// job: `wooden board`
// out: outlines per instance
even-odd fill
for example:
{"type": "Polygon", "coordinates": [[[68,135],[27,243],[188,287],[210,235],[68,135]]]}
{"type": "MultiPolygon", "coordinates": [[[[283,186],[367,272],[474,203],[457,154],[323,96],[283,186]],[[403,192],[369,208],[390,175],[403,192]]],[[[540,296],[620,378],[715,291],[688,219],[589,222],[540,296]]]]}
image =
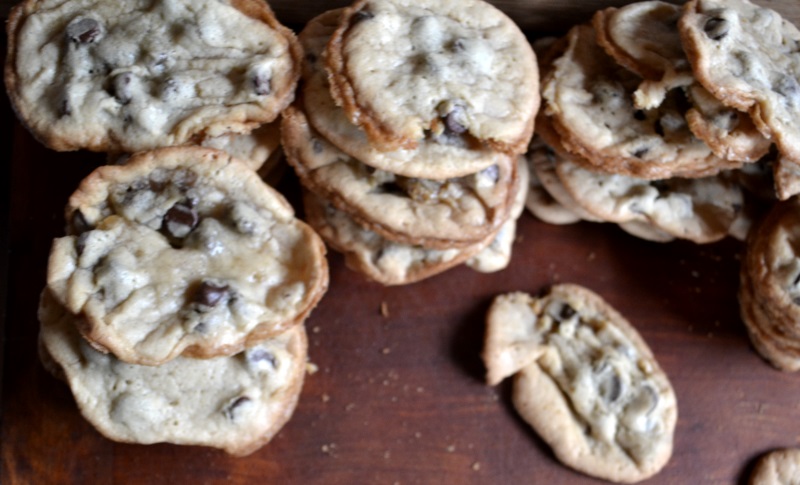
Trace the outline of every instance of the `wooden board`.
{"type": "MultiPolygon", "coordinates": [[[[772,448],[800,445],[800,375],[779,372],[765,363],[752,349],[740,319],[736,297],[741,243],[731,240],[703,247],[683,242],[659,244],[638,240],[609,225],[582,223],[566,227],[543,224],[526,213],[521,220],[511,268],[488,276],[461,267],[412,286],[385,288],[348,271],[339,255],[330,254],[332,286],[307,323],[310,339],[310,358],[319,370],[308,377],[295,416],[269,445],[247,458],[232,458],[216,450],[168,445],[140,446],[114,443],[101,437],[80,415],[67,387],[45,373],[38,361],[36,308],[51,240],[63,234],[62,206],[79,181],[104,159],[101,155],[82,153],[57,154],[42,147],[16,122],[5,98],[0,103],[6,133],[4,185],[9,186],[8,237],[8,274],[1,289],[7,289],[0,440],[0,484],[180,484],[184,483],[361,484],[588,484],[600,482],[564,468],[511,408],[508,382],[494,388],[485,386],[480,358],[484,314],[495,294],[515,290],[534,292],[553,282],[575,282],[595,289],[640,329],[672,381],[678,397],[679,413],[673,458],[649,484],[744,484],[755,458],[772,448]]],[[[530,13],[518,18],[521,24],[532,25],[539,9],[563,9],[567,2],[498,2],[530,13]]],[[[295,12],[297,22],[318,11],[323,2],[275,2],[277,12],[295,12]]],[[[769,2],[798,22],[800,9],[793,0],[769,2]]],[[[296,203],[298,183],[290,174],[279,187],[296,203]]],[[[574,18],[585,16],[590,2],[581,2],[574,18]]]]}

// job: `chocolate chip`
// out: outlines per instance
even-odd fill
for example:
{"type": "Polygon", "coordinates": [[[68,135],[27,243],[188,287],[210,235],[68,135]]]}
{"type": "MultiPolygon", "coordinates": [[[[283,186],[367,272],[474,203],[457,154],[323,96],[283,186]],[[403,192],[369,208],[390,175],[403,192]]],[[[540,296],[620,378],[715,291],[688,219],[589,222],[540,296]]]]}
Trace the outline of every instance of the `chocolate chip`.
{"type": "Polygon", "coordinates": [[[622,390],[622,384],[618,375],[612,371],[603,381],[601,384],[600,393],[603,398],[609,403],[613,403],[621,396],[622,390]]]}
{"type": "Polygon", "coordinates": [[[270,352],[265,349],[261,348],[257,348],[246,354],[249,362],[256,365],[262,362],[266,362],[270,364],[273,368],[277,368],[278,362],[275,356],[270,352]]]}
{"type": "Polygon", "coordinates": [[[90,230],[93,229],[92,225],[87,221],[83,213],[78,209],[72,213],[70,224],[72,232],[75,234],[81,234],[90,230]]]}
{"type": "Polygon", "coordinates": [[[102,26],[97,20],[85,17],[83,18],[78,18],[69,23],[66,29],[67,37],[73,42],[80,44],[90,44],[100,39],[103,34],[102,26]]]}
{"type": "Polygon", "coordinates": [[[464,108],[460,106],[455,106],[444,118],[445,127],[447,131],[454,134],[461,134],[467,131],[464,108]]]}
{"type": "Polygon", "coordinates": [[[312,140],[312,149],[315,154],[321,154],[323,151],[323,147],[322,143],[319,139],[315,138],[313,139],[312,140]]]}
{"type": "Polygon", "coordinates": [[[227,419],[232,421],[236,420],[236,416],[242,406],[252,401],[248,396],[239,396],[228,403],[223,409],[223,413],[227,419]]]}
{"type": "Polygon", "coordinates": [[[500,175],[499,168],[497,165],[492,165],[483,170],[481,173],[486,176],[490,178],[493,182],[493,183],[497,183],[499,179],[500,175]]]}
{"type": "Polygon", "coordinates": [[[649,151],[649,148],[646,147],[635,150],[632,154],[633,156],[637,158],[641,158],[646,155],[649,151]]]}
{"type": "Polygon", "coordinates": [[[133,72],[124,72],[114,76],[112,83],[114,96],[121,104],[126,105],[132,100],[133,94],[132,86],[131,86],[134,76],[133,72]]]}
{"type": "Polygon", "coordinates": [[[207,307],[214,307],[224,300],[227,300],[230,295],[230,289],[228,285],[217,285],[204,280],[194,295],[194,302],[207,307]]]}
{"type": "Polygon", "coordinates": [[[314,64],[316,63],[318,58],[316,54],[312,53],[307,53],[305,57],[305,60],[310,64],[314,64]]]}
{"type": "Polygon", "coordinates": [[[69,116],[72,114],[72,110],[71,105],[66,97],[59,102],[58,111],[59,117],[69,116]]]}
{"type": "Polygon", "coordinates": [[[459,39],[454,40],[451,44],[451,49],[452,51],[457,53],[462,52],[466,50],[466,46],[464,40],[459,38],[459,39]]]}
{"type": "Polygon", "coordinates": [[[180,239],[186,237],[197,225],[199,221],[199,217],[197,213],[188,202],[179,202],[172,206],[165,214],[162,223],[162,228],[169,236],[180,239]]]}
{"type": "Polygon", "coordinates": [[[665,132],[662,124],[660,119],[657,119],[654,125],[654,132],[660,136],[664,136],[665,132]]]}
{"type": "Polygon", "coordinates": [[[164,80],[161,84],[161,97],[164,101],[174,97],[178,94],[179,90],[179,83],[175,78],[169,77],[164,80]]]}
{"type": "Polygon", "coordinates": [[[714,41],[718,41],[724,38],[728,34],[730,26],[728,22],[724,18],[718,17],[712,17],[706,21],[703,29],[707,36],[714,41]]]}
{"type": "Polygon", "coordinates": [[[642,121],[646,119],[646,115],[644,111],[642,110],[636,110],[633,115],[636,120],[642,121]]]}
{"type": "Polygon", "coordinates": [[[785,98],[790,106],[795,106],[800,104],[800,86],[794,76],[788,75],[782,75],[777,81],[774,86],[774,90],[785,98]]]}
{"type": "Polygon", "coordinates": [[[371,12],[365,10],[361,10],[353,14],[351,18],[351,24],[354,25],[362,21],[367,20],[374,18],[374,14],[371,12]]]}
{"type": "Polygon", "coordinates": [[[253,78],[253,85],[255,94],[260,95],[258,96],[271,94],[271,75],[267,73],[263,72],[257,72],[253,78]]]}
{"type": "Polygon", "coordinates": [[[562,307],[559,313],[559,319],[563,321],[564,320],[568,320],[574,316],[578,312],[570,305],[565,303],[562,307]]]}

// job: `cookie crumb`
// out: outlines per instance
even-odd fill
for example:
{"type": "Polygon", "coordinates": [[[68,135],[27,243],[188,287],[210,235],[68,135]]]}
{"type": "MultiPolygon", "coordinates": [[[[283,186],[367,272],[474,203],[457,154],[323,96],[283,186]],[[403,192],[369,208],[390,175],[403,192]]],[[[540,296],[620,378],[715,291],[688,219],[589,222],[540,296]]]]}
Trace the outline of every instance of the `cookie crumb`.
{"type": "Polygon", "coordinates": [[[322,402],[324,402],[326,403],[330,401],[330,396],[327,394],[323,394],[321,397],[322,402]]]}
{"type": "Polygon", "coordinates": [[[322,330],[321,329],[319,326],[314,326],[312,329],[312,332],[314,333],[318,333],[322,330]]]}
{"type": "Polygon", "coordinates": [[[319,367],[316,364],[309,362],[306,365],[306,370],[307,374],[312,375],[319,371],[319,367]]]}
{"type": "Polygon", "coordinates": [[[323,444],[321,447],[321,451],[324,453],[332,456],[333,455],[336,448],[336,444],[335,443],[332,443],[328,444],[323,444]]]}
{"type": "Polygon", "coordinates": [[[392,350],[388,347],[386,347],[382,349],[382,354],[384,354],[385,355],[390,353],[391,351],[392,350]]]}
{"type": "Polygon", "coordinates": [[[355,408],[355,403],[348,403],[345,407],[345,411],[349,412],[350,411],[355,408]]]}
{"type": "Polygon", "coordinates": [[[457,447],[453,444],[447,446],[446,451],[447,449],[447,452],[451,453],[455,452],[456,448],[457,447]]]}
{"type": "Polygon", "coordinates": [[[477,462],[477,461],[472,464],[472,470],[475,471],[479,471],[481,467],[480,462],[477,462]]]}
{"type": "Polygon", "coordinates": [[[387,318],[390,316],[388,304],[384,301],[382,301],[380,307],[380,311],[381,315],[385,318],[387,318]]]}
{"type": "Polygon", "coordinates": [[[596,253],[593,251],[592,251],[588,254],[587,259],[589,261],[594,261],[596,258],[596,253]]]}

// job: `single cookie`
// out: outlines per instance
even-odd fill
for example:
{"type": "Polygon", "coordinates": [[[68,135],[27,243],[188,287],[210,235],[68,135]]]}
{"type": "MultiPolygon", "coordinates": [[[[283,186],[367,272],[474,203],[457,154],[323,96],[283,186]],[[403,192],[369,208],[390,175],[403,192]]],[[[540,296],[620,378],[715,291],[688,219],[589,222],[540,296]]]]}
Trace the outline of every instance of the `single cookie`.
{"type": "Polygon", "coordinates": [[[538,72],[535,55],[525,36],[511,19],[489,3],[479,0],[446,1],[426,0],[358,0],[346,9],[326,49],[326,61],[330,76],[332,95],[353,123],[363,129],[373,145],[383,150],[414,149],[431,132],[437,135],[447,131],[466,133],[492,148],[512,154],[524,153],[533,131],[534,118],[539,106],[538,72]]]}
{"type": "Polygon", "coordinates": [[[233,356],[208,359],[177,358],[161,366],[134,365],[119,361],[112,355],[99,352],[86,343],[75,329],[83,323],[76,323],[81,317],[73,315],[45,291],[39,309],[41,349],[52,367],[56,366],[69,385],[83,416],[105,436],[115,441],[144,444],[163,442],[220,448],[231,454],[241,456],[250,454],[268,442],[292,416],[303,384],[307,355],[307,341],[304,325],[297,325],[271,339],[256,344],[233,356]]]}
{"type": "Polygon", "coordinates": [[[408,178],[372,168],[349,156],[322,138],[309,124],[303,112],[291,105],[284,113],[282,124],[282,138],[288,161],[307,188],[331,201],[338,208],[347,212],[360,224],[388,239],[407,244],[436,248],[464,247],[481,241],[494,232],[508,219],[516,177],[516,162],[510,157],[504,157],[503,162],[468,176],[442,180],[408,178]]]}
{"type": "Polygon", "coordinates": [[[650,179],[661,179],[675,176],[697,177],[715,174],[721,169],[738,166],[740,162],[732,162],[718,158],[706,144],[696,138],[688,128],[685,118],[685,100],[681,91],[675,90],[668,92],[664,101],[654,110],[639,110],[633,105],[632,94],[642,79],[620,66],[597,45],[595,31],[591,26],[579,25],[568,32],[568,46],[563,55],[555,60],[544,76],[542,94],[545,101],[544,113],[560,136],[564,147],[603,171],[650,179]]]}
{"type": "Polygon", "coordinates": [[[558,459],[568,466],[592,476],[616,482],[636,482],[656,474],[670,459],[677,414],[676,397],[667,377],[638,333],[624,318],[598,295],[578,285],[563,284],[552,287],[544,296],[535,298],[523,293],[513,293],[497,296],[487,315],[487,333],[482,356],[487,368],[487,382],[494,384],[515,373],[513,400],[516,409],[552,449],[558,459]]]}
{"type": "Polygon", "coordinates": [[[312,19],[298,36],[306,54],[303,73],[302,105],[311,125],[324,137],[338,148],[367,165],[403,176],[430,179],[442,179],[462,176],[477,172],[498,163],[504,155],[479,143],[467,132],[448,130],[439,133],[427,132],[416,148],[387,151],[380,150],[372,144],[366,134],[349,120],[342,109],[335,104],[330,93],[330,86],[324,66],[324,48],[338,23],[341,10],[332,10],[312,19]]]}
{"type": "Polygon", "coordinates": [[[383,285],[401,285],[410,284],[434,276],[462,263],[488,246],[496,238],[493,233],[483,240],[468,247],[437,249],[391,241],[360,225],[347,213],[338,209],[332,204],[304,189],[303,196],[305,214],[309,223],[333,249],[343,254],[348,267],[383,285]]]}
{"type": "Polygon", "coordinates": [[[791,485],[800,483],[800,449],[794,448],[787,448],[772,451],[761,456],[757,462],[750,477],[749,485],[791,485]]]}
{"type": "Polygon", "coordinates": [[[131,152],[163,146],[178,145],[231,132],[245,133],[262,124],[273,121],[292,100],[299,75],[302,50],[293,33],[279,23],[266,3],[256,0],[215,1],[211,0],[182,0],[169,2],[82,0],[78,1],[26,0],[11,11],[8,24],[8,54],[5,69],[6,86],[16,113],[38,139],[54,150],[77,150],[131,152]]]}
{"type": "Polygon", "coordinates": [[[800,41],[800,31],[776,12],[744,0],[693,0],[685,4],[684,11],[679,23],[683,44],[697,80],[723,104],[749,113],[759,130],[776,143],[781,154],[792,163],[800,164],[800,130],[796,121],[800,115],[800,66],[796,54],[800,41]]]}
{"type": "Polygon", "coordinates": [[[48,268],[48,286],[69,311],[85,318],[86,326],[79,329],[99,350],[109,350],[122,360],[138,364],[157,365],[183,354],[196,357],[227,356],[303,321],[327,289],[328,273],[324,244],[311,228],[296,218],[291,207],[281,195],[262,182],[256,173],[221,151],[197,147],[172,147],[134,154],[126,165],[101,167],[86,178],[70,199],[66,211],[69,235],[54,240],[48,268]]]}

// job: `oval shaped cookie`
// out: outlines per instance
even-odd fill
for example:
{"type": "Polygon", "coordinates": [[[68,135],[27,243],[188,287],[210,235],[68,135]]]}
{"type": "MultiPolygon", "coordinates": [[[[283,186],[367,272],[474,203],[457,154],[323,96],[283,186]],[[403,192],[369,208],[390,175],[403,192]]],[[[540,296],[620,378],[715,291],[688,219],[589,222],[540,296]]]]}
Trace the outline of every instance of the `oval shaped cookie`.
{"type": "Polygon", "coordinates": [[[16,113],[37,138],[52,149],[130,152],[185,143],[230,132],[246,132],[263,123],[273,121],[292,100],[300,71],[301,49],[292,32],[279,23],[266,3],[256,0],[215,1],[211,0],[183,0],[170,2],[86,0],[64,2],[55,0],[26,0],[11,12],[8,25],[9,44],[5,72],[6,85],[16,113]]]}
{"type": "Polygon", "coordinates": [[[429,130],[437,134],[447,130],[468,134],[496,149],[511,153],[524,153],[533,130],[534,117],[539,105],[538,70],[534,53],[526,38],[513,21],[495,7],[481,0],[444,1],[430,0],[359,0],[345,10],[326,50],[326,60],[334,99],[345,111],[352,122],[364,130],[372,143],[383,150],[414,149],[429,130]]]}
{"type": "Polygon", "coordinates": [[[479,143],[467,132],[458,133],[449,129],[437,134],[428,131],[416,148],[384,151],[371,144],[366,134],[349,120],[342,109],[335,104],[330,92],[330,86],[324,66],[324,47],[338,23],[340,10],[333,10],[311,20],[299,35],[301,43],[306,51],[302,102],[311,125],[339,149],[368,165],[404,176],[431,179],[442,179],[462,176],[479,171],[497,163],[504,155],[479,143]]]}
{"type": "Polygon", "coordinates": [[[516,164],[511,157],[505,156],[502,163],[464,177],[440,180],[410,178],[371,168],[341,151],[321,137],[309,124],[303,112],[291,105],[284,113],[282,123],[282,139],[287,158],[305,186],[334,203],[339,209],[347,212],[362,225],[388,239],[407,244],[436,248],[463,247],[482,241],[508,219],[516,176],[516,164]]]}
{"type": "Polygon", "coordinates": [[[131,363],[157,365],[182,354],[198,357],[228,355],[242,350],[246,344],[274,335],[303,320],[327,290],[328,272],[324,244],[312,229],[296,218],[290,204],[241,162],[218,150],[195,147],[172,147],[134,154],[125,166],[102,166],[85,179],[70,199],[66,211],[69,235],[54,240],[48,268],[48,286],[70,312],[83,316],[87,325],[79,330],[100,349],[111,351],[120,359],[131,363]]]}
{"type": "Polygon", "coordinates": [[[297,325],[271,339],[260,342],[233,356],[208,359],[177,358],[160,366],[133,365],[118,360],[113,355],[101,353],[87,344],[76,330],[82,324],[45,290],[39,307],[40,330],[40,348],[49,368],[53,368],[69,385],[82,414],[104,436],[115,441],[143,444],[165,442],[177,444],[215,447],[237,456],[250,454],[271,440],[290,418],[296,406],[306,372],[307,340],[304,325],[297,325]]]}
{"type": "Polygon", "coordinates": [[[598,295],[578,285],[562,284],[554,286],[545,294],[536,298],[524,293],[511,293],[497,296],[487,314],[487,330],[482,357],[487,368],[487,383],[496,384],[506,377],[514,375],[513,403],[516,409],[552,449],[558,459],[568,466],[592,476],[616,482],[635,482],[656,474],[670,459],[677,416],[676,397],[668,379],[639,333],[623,317],[598,295]]]}

